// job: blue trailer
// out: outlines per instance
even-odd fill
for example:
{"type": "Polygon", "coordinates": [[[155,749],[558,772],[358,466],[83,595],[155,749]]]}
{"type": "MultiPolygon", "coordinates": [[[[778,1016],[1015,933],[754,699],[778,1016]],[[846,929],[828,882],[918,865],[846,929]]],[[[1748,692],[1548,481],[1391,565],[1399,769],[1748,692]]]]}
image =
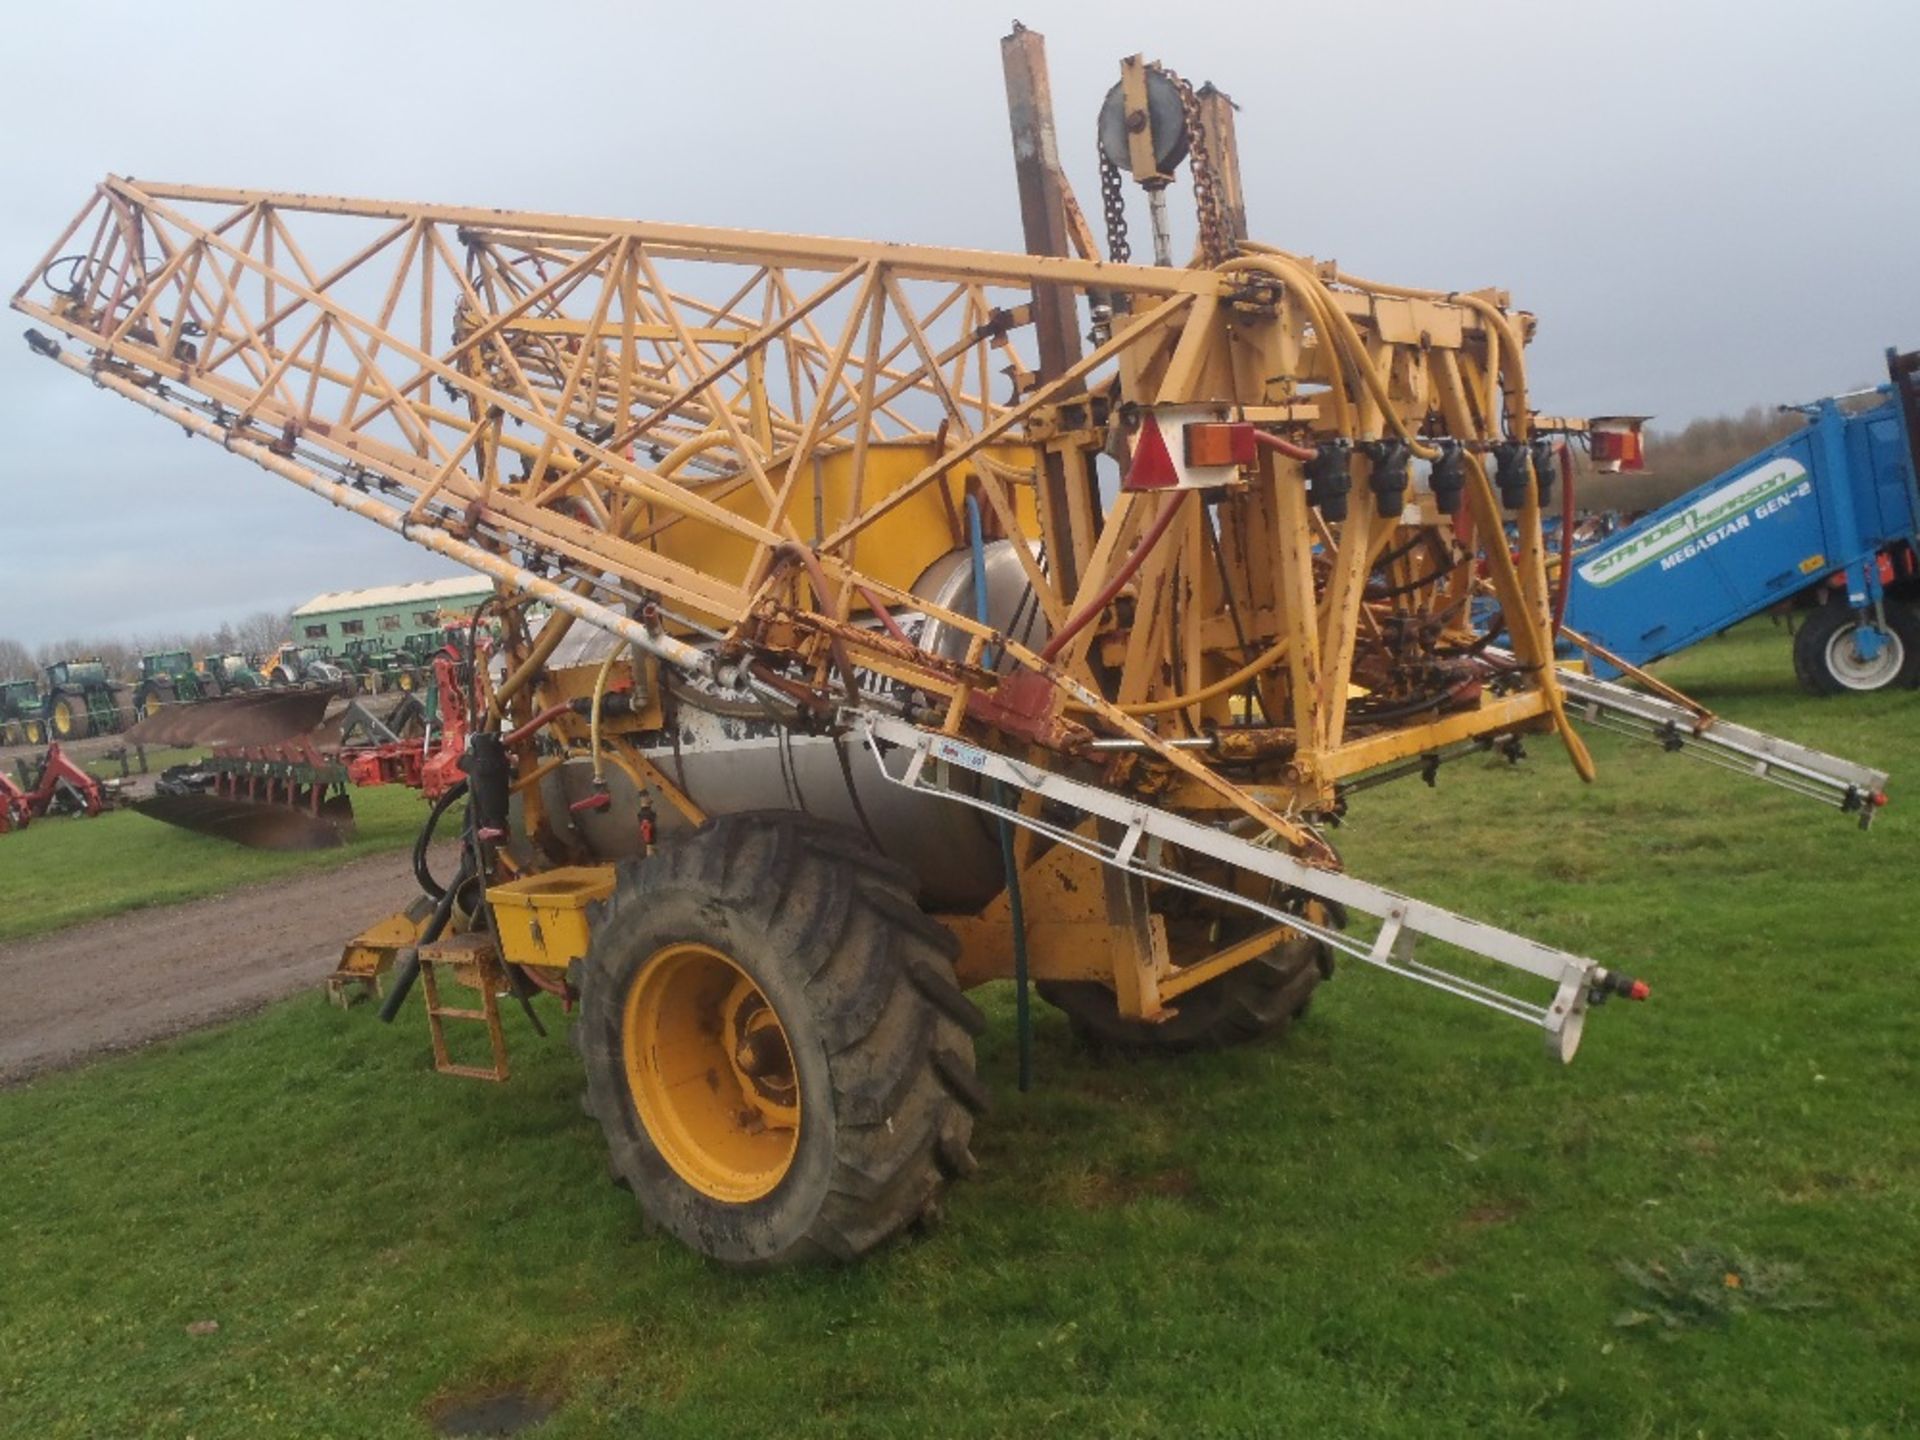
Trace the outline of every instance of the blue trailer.
{"type": "MultiPolygon", "coordinates": [[[[1920,354],[1888,351],[1889,384],[1792,408],[1808,416],[1807,424],[1790,436],[1575,556],[1565,626],[1636,667],[1675,653],[1748,617],[1789,604],[1807,608],[1794,640],[1795,669],[1805,687],[1822,694],[1920,684],[1920,491],[1920,354]]],[[[1609,679],[1618,669],[1595,658],[1594,673],[1609,679]]]]}

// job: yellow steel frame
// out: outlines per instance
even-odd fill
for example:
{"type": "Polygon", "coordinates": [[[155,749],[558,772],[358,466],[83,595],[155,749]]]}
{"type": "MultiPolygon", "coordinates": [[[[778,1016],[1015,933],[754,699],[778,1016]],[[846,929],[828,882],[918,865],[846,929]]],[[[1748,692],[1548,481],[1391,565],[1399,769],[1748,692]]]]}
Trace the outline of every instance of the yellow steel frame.
{"type": "MultiPolygon", "coordinates": [[[[574,618],[626,635],[718,633],[722,651],[826,706],[842,700],[846,660],[927,699],[948,730],[1044,766],[1084,766],[1096,736],[1134,744],[1106,778],[1178,810],[1250,821],[1299,853],[1333,863],[1310,826],[1347,775],[1478,734],[1557,728],[1584,775],[1591,765],[1567,723],[1550,662],[1547,574],[1536,499],[1505,515],[1480,456],[1531,431],[1523,350],[1532,322],[1497,291],[1435,292],[1369,282],[1307,257],[1244,241],[1224,264],[1170,268],[644,222],[145,182],[108,176],[12,297],[14,307],[50,331],[36,346],[78,372],[344,506],[494,577],[507,597],[548,600],[562,615],[531,645],[518,625],[496,708],[530,716],[544,658],[574,618]],[[1410,493],[1404,510],[1378,518],[1359,462],[1348,519],[1330,524],[1310,504],[1300,462],[1270,448],[1207,505],[1164,494],[1102,492],[1097,478],[1147,409],[1206,403],[1294,442],[1399,440],[1426,457],[1443,437],[1468,447],[1467,527],[1410,493]],[[1041,612],[1056,630],[1099,602],[1100,616],[1044,658],[965,615],[933,610],[909,591],[924,566],[967,542],[961,515],[969,493],[1024,567],[1041,612]],[[1511,519],[1521,540],[1482,546],[1518,664],[1500,693],[1391,718],[1418,661],[1469,642],[1474,535],[1498,537],[1511,519]],[[1035,311],[1065,294],[1075,314],[1110,307],[1111,329],[1069,365],[1036,366],[1035,311]],[[924,612],[972,639],[963,661],[937,660],[874,623],[894,608],[924,612]]],[[[1114,962],[1125,1009],[1152,1014],[1158,1001],[1114,962]]],[[[1134,954],[1141,974],[1172,982],[1164,957],[1134,954]]],[[[1041,896],[1036,925],[1074,926],[1087,917],[1050,916],[1041,896]]]]}

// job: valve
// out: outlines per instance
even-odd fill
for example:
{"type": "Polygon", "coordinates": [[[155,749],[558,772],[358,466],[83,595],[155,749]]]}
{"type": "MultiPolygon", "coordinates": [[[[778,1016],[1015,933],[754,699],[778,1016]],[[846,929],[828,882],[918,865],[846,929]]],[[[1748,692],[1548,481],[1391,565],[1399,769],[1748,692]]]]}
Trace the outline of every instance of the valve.
{"type": "Polygon", "coordinates": [[[1509,510],[1516,510],[1522,507],[1530,478],[1527,447],[1522,441],[1502,441],[1493,447],[1496,464],[1495,482],[1503,507],[1509,510]]]}
{"type": "Polygon", "coordinates": [[[1450,440],[1439,441],[1440,454],[1433,463],[1428,478],[1430,490],[1441,513],[1451,518],[1460,515],[1466,481],[1466,452],[1458,442],[1450,440]]]}
{"type": "Polygon", "coordinates": [[[1371,462],[1369,486],[1375,497],[1376,515],[1383,519],[1397,518],[1403,511],[1406,491],[1409,483],[1410,446],[1398,441],[1376,440],[1365,442],[1359,447],[1371,462]]]}
{"type": "Polygon", "coordinates": [[[568,804],[569,813],[575,814],[604,811],[611,807],[612,800],[604,780],[594,781],[594,789],[590,794],[568,804]]]}
{"type": "Polygon", "coordinates": [[[500,736],[490,732],[478,732],[469,737],[466,748],[460,759],[459,768],[467,776],[477,832],[481,839],[491,841],[503,838],[507,833],[510,786],[510,762],[500,736]]]}
{"type": "Polygon", "coordinates": [[[1328,521],[1344,521],[1348,513],[1348,496],[1351,489],[1352,444],[1344,439],[1322,441],[1314,458],[1305,463],[1304,470],[1310,484],[1310,499],[1328,521]]]}
{"type": "Polygon", "coordinates": [[[1551,439],[1533,440],[1531,447],[1535,478],[1540,504],[1543,509],[1552,504],[1556,464],[1555,458],[1556,442],[1551,439]]]}

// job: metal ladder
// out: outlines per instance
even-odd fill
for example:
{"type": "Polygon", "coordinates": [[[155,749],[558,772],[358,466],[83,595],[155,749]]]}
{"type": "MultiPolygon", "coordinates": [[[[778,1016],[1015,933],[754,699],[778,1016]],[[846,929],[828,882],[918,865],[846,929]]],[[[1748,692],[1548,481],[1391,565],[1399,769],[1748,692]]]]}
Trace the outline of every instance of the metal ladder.
{"type": "Polygon", "coordinates": [[[1132,798],[1026,764],[890,716],[858,709],[850,712],[886,780],[918,793],[944,798],[1001,818],[1146,880],[1172,885],[1243,908],[1321,940],[1336,952],[1540,1027],[1550,1057],[1566,1063],[1577,1050],[1588,1006],[1613,994],[1644,998],[1647,987],[1596,962],[1341,873],[1320,869],[1262,843],[1155,808],[1132,798]],[[1165,846],[1208,857],[1378,921],[1372,937],[1361,937],[1192,878],[1162,862],[1165,846]],[[1524,999],[1467,975],[1414,957],[1415,942],[1425,937],[1555,986],[1550,1001],[1524,999]],[[1047,801],[1035,815],[990,799],[995,788],[956,783],[957,773],[982,776],[1047,801]],[[1107,822],[1113,839],[1080,835],[1077,827],[1086,816],[1107,822]],[[1064,824],[1047,816],[1062,805],[1075,815],[1064,824]],[[905,751],[905,764],[887,752],[905,751]]]}
{"type": "Polygon", "coordinates": [[[445,938],[419,948],[418,957],[437,1073],[496,1082],[506,1082],[510,1073],[498,1002],[498,991],[505,984],[491,936],[469,932],[445,938]],[[450,1057],[443,1023],[447,1021],[484,1024],[489,1035],[492,1067],[457,1064],[450,1057]],[[456,983],[470,983],[481,995],[481,1008],[442,1006],[436,967],[448,965],[456,970],[456,983]]]}

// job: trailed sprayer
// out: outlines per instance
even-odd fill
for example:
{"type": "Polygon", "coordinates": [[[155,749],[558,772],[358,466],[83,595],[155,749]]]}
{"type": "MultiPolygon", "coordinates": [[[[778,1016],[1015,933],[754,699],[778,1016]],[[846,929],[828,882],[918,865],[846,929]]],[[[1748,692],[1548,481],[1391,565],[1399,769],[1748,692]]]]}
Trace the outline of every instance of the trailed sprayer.
{"type": "Polygon", "coordinates": [[[1523,359],[1534,321],[1498,290],[1429,290],[1373,282],[1247,237],[1228,98],[1139,58],[1126,62],[1098,121],[1104,247],[1062,175],[1039,35],[1018,28],[1003,44],[1026,250],[1014,253],[106,178],[15,295],[34,349],[77,376],[497,583],[456,645],[439,751],[411,772],[435,799],[417,857],[422,901],[349,945],[338,983],[385,979],[389,1016],[418,979],[442,1070],[504,1080],[503,1002],[566,1010],[614,1171],[654,1219],[695,1249],[738,1266],[861,1255],[913,1223],[974,1163],[970,1140],[988,1097],[975,1069],[973,985],[1016,980],[1023,1042],[1029,983],[1093,1044],[1168,1052],[1279,1035],[1345,955],[1533,1025],[1567,1059],[1596,1000],[1646,993],[1628,974],[1347,874],[1321,831],[1353,788],[1545,733],[1590,777],[1573,710],[1652,730],[1868,814],[1885,777],[1717,723],[1677,701],[1599,684],[1571,698],[1555,668],[1540,513],[1581,422],[1535,414],[1523,359]],[[1132,256],[1128,185],[1145,188],[1155,264],[1132,256]],[[1176,185],[1193,205],[1193,251],[1176,262],[1170,212],[1176,185]],[[459,834],[459,867],[434,874],[425,840],[459,834]],[[1486,589],[1499,614],[1476,629],[1471,601],[1486,589]]]}

